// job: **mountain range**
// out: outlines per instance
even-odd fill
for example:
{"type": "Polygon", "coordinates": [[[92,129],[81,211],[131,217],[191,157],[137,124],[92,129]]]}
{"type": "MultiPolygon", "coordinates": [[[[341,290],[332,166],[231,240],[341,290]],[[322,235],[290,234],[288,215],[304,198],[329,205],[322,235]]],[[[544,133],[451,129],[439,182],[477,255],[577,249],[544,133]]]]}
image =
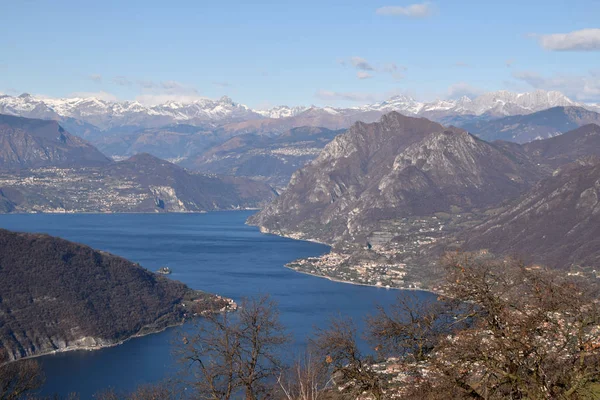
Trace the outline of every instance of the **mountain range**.
{"type": "Polygon", "coordinates": [[[271,186],[245,178],[201,173],[191,171],[146,153],[141,153],[119,162],[111,161],[85,140],[71,135],[55,121],[38,120],[11,116],[0,116],[0,212],[198,212],[227,209],[255,208],[276,196],[271,186]]]}
{"type": "Polygon", "coordinates": [[[600,124],[600,114],[581,107],[570,106],[566,107],[560,106],[525,115],[510,116],[492,120],[471,122],[459,126],[487,141],[502,140],[520,143],[525,143],[553,137],[587,124],[600,124]]]}
{"type": "Polygon", "coordinates": [[[269,231],[286,234],[301,232],[305,237],[332,243],[346,241],[355,242],[374,229],[378,221],[417,215],[432,215],[438,212],[449,212],[454,209],[482,208],[519,195],[538,180],[543,172],[534,163],[523,160],[505,148],[483,141],[458,128],[448,128],[424,118],[407,117],[395,111],[383,116],[380,122],[369,124],[359,122],[329,143],[315,160],[294,174],[287,189],[275,200],[249,221],[269,231]]]}
{"type": "MultiPolygon", "coordinates": [[[[490,92],[474,98],[464,97],[454,100],[438,100],[431,102],[420,102],[408,96],[395,96],[385,101],[361,106],[346,108],[324,107],[299,107],[278,106],[268,110],[255,110],[233,101],[225,96],[217,100],[201,99],[187,103],[172,101],[157,105],[147,106],[135,101],[114,102],[93,98],[75,98],[55,99],[24,94],[17,96],[0,96],[0,113],[40,119],[74,119],[94,126],[101,130],[108,130],[120,127],[159,127],[176,123],[184,123],[190,125],[202,125],[208,123],[219,125],[262,119],[271,120],[293,119],[282,123],[286,126],[283,130],[304,125],[320,126],[332,129],[340,129],[360,120],[364,122],[373,122],[383,114],[392,111],[397,111],[407,115],[417,115],[448,123],[448,119],[456,117],[473,117],[486,119],[505,116],[527,114],[557,106],[579,106],[595,110],[597,106],[576,103],[559,92],[548,92],[539,90],[531,93],[513,93],[506,91],[490,92]],[[303,121],[301,125],[290,126],[294,118],[299,116],[298,120],[303,121]],[[310,118],[320,120],[318,125],[305,123],[310,118]],[[332,126],[336,120],[338,125],[332,126]]],[[[275,129],[276,122],[264,123],[260,126],[271,125],[269,129],[275,129]]]]}
{"type": "Polygon", "coordinates": [[[392,111],[376,123],[357,123],[329,143],[316,159],[294,173],[288,186],[273,202],[249,219],[249,223],[259,226],[262,231],[302,239],[319,241],[332,245],[334,254],[318,262],[307,260],[296,262],[291,268],[339,279],[371,284],[383,281],[393,285],[427,287],[435,280],[438,257],[447,249],[486,250],[498,255],[526,254],[528,261],[565,269],[594,267],[600,256],[600,251],[593,238],[596,234],[600,177],[596,156],[600,156],[600,125],[589,124],[558,136],[521,145],[504,141],[487,142],[459,128],[446,127],[423,118],[408,117],[392,111]],[[391,267],[395,275],[387,275],[391,267]]]}
{"type": "Polygon", "coordinates": [[[307,127],[301,127],[292,129],[278,136],[270,136],[254,134],[238,135],[196,156],[182,161],[181,165],[203,172],[246,177],[265,182],[280,190],[286,186],[294,172],[315,158],[321,151],[340,131],[329,130],[325,128],[307,127]]]}

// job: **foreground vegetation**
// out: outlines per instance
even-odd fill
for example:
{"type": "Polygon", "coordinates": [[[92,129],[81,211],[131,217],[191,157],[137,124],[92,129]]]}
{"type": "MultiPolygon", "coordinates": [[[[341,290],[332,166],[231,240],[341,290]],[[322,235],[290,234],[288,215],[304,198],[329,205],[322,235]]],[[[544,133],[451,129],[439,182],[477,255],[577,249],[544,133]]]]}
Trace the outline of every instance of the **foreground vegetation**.
{"type": "MultiPolygon", "coordinates": [[[[177,381],[139,388],[135,393],[125,394],[108,391],[95,396],[100,400],[125,399],[203,399],[224,400],[237,398],[302,400],[341,399],[600,399],[600,315],[597,286],[574,276],[561,275],[533,266],[526,266],[515,260],[496,260],[469,254],[452,254],[442,261],[447,278],[437,302],[423,303],[412,297],[399,299],[393,307],[376,309],[366,322],[367,328],[361,338],[355,322],[338,317],[314,333],[305,357],[293,365],[285,365],[282,356],[290,339],[280,322],[276,304],[267,297],[245,300],[236,314],[209,314],[192,336],[182,336],[175,352],[191,374],[178,377],[177,381]]],[[[34,392],[43,381],[36,361],[26,360],[0,366],[0,399],[17,399],[34,392]]]]}

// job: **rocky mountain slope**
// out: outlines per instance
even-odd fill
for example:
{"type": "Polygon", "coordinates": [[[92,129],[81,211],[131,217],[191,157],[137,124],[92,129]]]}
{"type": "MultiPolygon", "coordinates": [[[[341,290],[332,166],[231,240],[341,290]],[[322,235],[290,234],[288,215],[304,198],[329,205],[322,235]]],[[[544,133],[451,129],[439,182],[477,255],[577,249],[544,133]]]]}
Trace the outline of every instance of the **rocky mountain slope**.
{"type": "Polygon", "coordinates": [[[0,292],[2,296],[0,303],[0,347],[7,350],[11,359],[60,351],[79,349],[92,349],[117,344],[133,336],[156,332],[168,326],[181,323],[186,313],[220,309],[226,306],[225,301],[215,296],[191,290],[183,284],[156,275],[125,259],[78,244],[46,235],[19,233],[0,230],[0,292]]]}
{"type": "Polygon", "coordinates": [[[99,167],[73,168],[41,168],[20,171],[16,173],[0,173],[0,212],[200,212],[204,211],[255,208],[275,197],[275,193],[269,185],[243,178],[231,177],[221,177],[190,172],[176,165],[147,154],[140,154],[120,162],[115,162],[99,167]]]}
{"type": "Polygon", "coordinates": [[[317,159],[294,174],[287,189],[272,203],[250,219],[250,223],[261,226],[266,231],[315,239],[329,243],[363,241],[382,221],[413,216],[482,208],[519,195],[539,179],[541,173],[535,165],[517,157],[508,150],[483,141],[457,128],[448,128],[423,118],[407,117],[393,111],[384,116],[379,123],[357,123],[326,146],[317,159]]]}
{"type": "Polygon", "coordinates": [[[108,164],[110,160],[89,143],[79,137],[71,135],[55,121],[32,119],[4,115],[0,115],[0,169],[34,168],[48,166],[87,166],[108,164]]]}
{"type": "Polygon", "coordinates": [[[181,163],[183,165],[196,170],[224,175],[241,176],[263,181],[274,187],[281,189],[287,185],[293,173],[318,156],[324,146],[332,140],[341,131],[334,131],[323,128],[302,127],[293,129],[276,137],[253,134],[249,134],[236,136],[222,144],[214,147],[196,157],[181,163]]]}
{"type": "Polygon", "coordinates": [[[461,233],[462,248],[466,250],[475,250],[486,249],[496,254],[517,256],[528,262],[534,262],[551,267],[565,269],[597,269],[600,264],[600,158],[592,157],[560,168],[553,176],[543,180],[528,192],[518,199],[478,226],[461,233]]]}
{"type": "Polygon", "coordinates": [[[549,109],[526,115],[511,116],[490,121],[480,121],[461,125],[462,128],[479,137],[485,140],[491,141],[496,140],[502,140],[520,143],[530,142],[536,140],[550,138],[590,123],[600,124],[600,114],[580,107],[554,107],[549,109]]]}
{"type": "Polygon", "coordinates": [[[538,140],[521,145],[521,149],[536,162],[546,165],[553,169],[587,156],[600,156],[600,126],[596,124],[588,124],[558,136],[544,140],[538,140]]]}

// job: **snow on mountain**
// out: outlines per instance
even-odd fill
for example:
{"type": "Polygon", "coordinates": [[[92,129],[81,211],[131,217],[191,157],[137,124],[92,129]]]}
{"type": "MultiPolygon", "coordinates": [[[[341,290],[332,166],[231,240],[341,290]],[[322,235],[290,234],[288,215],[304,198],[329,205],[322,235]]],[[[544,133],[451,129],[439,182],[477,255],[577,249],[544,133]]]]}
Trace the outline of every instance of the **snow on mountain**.
{"type": "Polygon", "coordinates": [[[410,115],[419,115],[435,119],[447,115],[472,115],[479,116],[485,114],[496,117],[514,115],[527,114],[557,106],[570,106],[581,105],[574,102],[559,92],[538,90],[530,93],[514,93],[506,91],[489,92],[473,99],[465,96],[455,100],[437,100],[430,102],[419,102],[409,96],[396,96],[386,101],[358,108],[364,110],[388,112],[389,111],[398,111],[410,115]]]}
{"type": "Polygon", "coordinates": [[[600,112],[600,103],[588,103],[584,105],[584,108],[586,108],[593,111],[598,112],[600,112]]]}
{"type": "Polygon", "coordinates": [[[375,111],[384,112],[396,111],[408,114],[418,114],[424,106],[424,103],[419,102],[408,96],[399,95],[391,97],[392,98],[381,102],[354,108],[363,112],[368,111],[375,111]]]}
{"type": "Polygon", "coordinates": [[[225,96],[217,100],[205,98],[186,103],[171,101],[152,106],[146,106],[136,101],[112,102],[91,97],[87,98],[67,98],[57,99],[37,97],[26,94],[15,96],[0,95],[0,114],[5,114],[44,119],[56,119],[73,118],[96,126],[101,129],[107,129],[124,126],[157,127],[169,124],[183,123],[192,125],[213,124],[222,124],[267,118],[272,119],[282,119],[306,115],[317,115],[322,113],[327,115],[349,117],[366,113],[374,114],[395,111],[408,115],[420,116],[439,121],[454,117],[471,116],[500,117],[527,114],[557,106],[579,106],[593,110],[599,110],[600,106],[575,103],[560,92],[539,90],[529,93],[516,93],[501,91],[487,93],[473,99],[466,97],[428,102],[420,102],[409,96],[399,95],[381,102],[350,108],[320,107],[297,107],[279,106],[266,110],[254,110],[225,96]]]}
{"type": "Polygon", "coordinates": [[[281,118],[292,117],[297,115],[307,110],[307,107],[301,106],[291,107],[285,106],[277,106],[267,110],[255,110],[255,112],[266,118],[276,118],[274,119],[281,118]]]}
{"type": "Polygon", "coordinates": [[[230,122],[261,118],[261,115],[255,112],[246,106],[235,102],[225,96],[217,100],[201,99],[188,103],[172,101],[154,106],[145,106],[136,101],[112,102],[91,97],[87,98],[64,98],[60,99],[44,98],[36,98],[26,93],[17,97],[7,96],[0,96],[0,113],[33,118],[50,119],[73,118],[92,124],[102,129],[128,125],[146,127],[162,126],[167,124],[178,123],[198,124],[208,122],[230,122]]]}

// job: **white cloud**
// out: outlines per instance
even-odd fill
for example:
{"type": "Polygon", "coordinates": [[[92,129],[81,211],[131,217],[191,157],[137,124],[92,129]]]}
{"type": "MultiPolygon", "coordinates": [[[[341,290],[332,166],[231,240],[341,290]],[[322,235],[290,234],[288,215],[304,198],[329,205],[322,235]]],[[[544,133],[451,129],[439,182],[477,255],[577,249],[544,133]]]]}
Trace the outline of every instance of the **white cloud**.
{"type": "Polygon", "coordinates": [[[212,83],[214,84],[213,85],[224,88],[224,87],[228,87],[233,86],[228,82],[220,81],[216,81],[212,83]]]}
{"type": "Polygon", "coordinates": [[[113,94],[103,91],[100,91],[96,92],[74,92],[68,95],[67,97],[72,98],[76,97],[77,98],[86,98],[93,97],[102,100],[107,101],[114,102],[118,101],[118,97],[113,94]]]}
{"type": "Polygon", "coordinates": [[[351,102],[365,104],[386,100],[397,95],[407,95],[406,91],[398,89],[393,89],[388,91],[375,93],[373,92],[340,92],[324,90],[320,90],[315,93],[315,97],[321,100],[334,103],[339,102],[351,102]]]}
{"type": "Polygon", "coordinates": [[[471,85],[465,82],[459,82],[450,86],[447,91],[447,97],[453,99],[459,98],[465,96],[471,98],[476,97],[484,92],[484,90],[471,85]]]}
{"type": "Polygon", "coordinates": [[[407,67],[403,66],[399,66],[395,63],[388,63],[383,66],[382,71],[391,75],[395,81],[398,81],[404,78],[404,75],[399,71],[406,71],[407,67]]]}
{"type": "Polygon", "coordinates": [[[120,86],[131,86],[132,84],[132,83],[129,79],[124,76],[115,76],[112,80],[113,83],[120,86]]]}
{"type": "Polygon", "coordinates": [[[399,71],[407,71],[406,67],[392,62],[377,66],[375,66],[363,57],[355,56],[348,59],[338,59],[338,63],[343,66],[351,65],[353,67],[359,70],[356,76],[360,79],[365,79],[373,77],[373,72],[380,72],[389,74],[397,81],[403,79],[404,75],[399,71]]]}
{"type": "Polygon", "coordinates": [[[137,83],[139,86],[145,89],[150,89],[155,87],[156,85],[156,83],[150,80],[138,80],[137,83]]]}
{"type": "Polygon", "coordinates": [[[356,68],[360,70],[367,71],[373,71],[374,69],[370,63],[365,59],[361,57],[355,56],[350,59],[350,63],[356,68]]]}
{"type": "Polygon", "coordinates": [[[353,92],[339,92],[323,90],[319,90],[315,95],[319,99],[327,101],[343,101],[358,102],[362,103],[375,101],[375,96],[369,93],[353,92]]]}
{"type": "Polygon", "coordinates": [[[600,29],[585,29],[566,33],[562,33],[542,35],[533,35],[537,37],[540,44],[544,49],[554,51],[600,51],[600,29]]]}
{"type": "Polygon", "coordinates": [[[414,4],[407,6],[387,6],[381,7],[376,10],[376,14],[380,15],[389,16],[401,16],[413,18],[423,18],[431,16],[437,9],[429,2],[424,2],[426,3],[414,4]]]}
{"type": "Polygon", "coordinates": [[[455,67],[463,68],[467,68],[471,67],[471,65],[465,62],[459,61],[455,63],[454,64],[455,67]]]}
{"type": "Polygon", "coordinates": [[[513,59],[507,59],[505,62],[505,64],[507,68],[511,68],[512,66],[515,62],[515,60],[513,59]]]}
{"type": "Polygon", "coordinates": [[[544,76],[532,71],[520,71],[513,73],[513,77],[528,84],[532,87],[538,89],[559,91],[571,98],[580,101],[600,101],[600,81],[593,70],[587,75],[564,75],[544,76]]]}
{"type": "Polygon", "coordinates": [[[199,91],[195,88],[176,81],[166,81],[160,82],[142,81],[137,83],[142,87],[143,92],[140,95],[136,96],[136,100],[143,104],[151,106],[164,103],[168,101],[175,101],[183,103],[188,103],[207,98],[200,95],[199,91]]]}
{"type": "Polygon", "coordinates": [[[103,78],[102,79],[102,75],[98,74],[90,74],[87,78],[96,83],[101,83],[103,78]]]}

